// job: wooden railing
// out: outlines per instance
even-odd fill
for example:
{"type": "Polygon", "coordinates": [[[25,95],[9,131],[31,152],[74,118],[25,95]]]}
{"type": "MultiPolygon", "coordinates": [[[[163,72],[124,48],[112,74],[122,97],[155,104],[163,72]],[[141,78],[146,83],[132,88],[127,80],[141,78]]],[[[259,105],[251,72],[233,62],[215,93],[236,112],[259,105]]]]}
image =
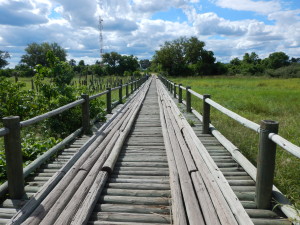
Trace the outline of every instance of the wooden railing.
{"type": "MultiPolygon", "coordinates": [[[[277,188],[273,186],[275,163],[276,144],[293,155],[300,158],[300,147],[295,145],[284,138],[278,135],[278,122],[269,120],[262,120],[260,125],[253,122],[243,117],[224,107],[211,99],[209,95],[202,95],[192,90],[189,86],[185,87],[181,84],[177,84],[169,80],[162,76],[159,76],[160,79],[175,98],[178,98],[178,102],[186,104],[186,112],[192,112],[203,122],[203,128],[202,132],[205,134],[211,133],[228,149],[236,161],[245,166],[246,171],[256,182],[256,204],[258,208],[269,208],[271,202],[272,192],[276,195],[275,198],[279,203],[288,202],[288,201],[277,188]],[[239,149],[229,141],[221,134],[215,128],[211,123],[210,118],[210,108],[211,106],[246,127],[260,134],[259,137],[259,150],[257,162],[257,169],[237,150],[239,149]],[[193,95],[203,101],[202,115],[192,108],[191,95],[193,95]],[[185,102],[183,99],[183,89],[186,93],[186,97],[185,102]]],[[[290,207],[283,205],[281,207],[285,214],[288,216],[299,219],[296,212],[290,207]]]]}
{"type": "Polygon", "coordinates": [[[24,194],[24,178],[27,176],[57,152],[69,143],[75,138],[81,134],[91,134],[91,123],[89,102],[101,96],[106,95],[106,111],[109,115],[115,106],[122,103],[125,98],[126,98],[141,86],[148,78],[148,75],[141,78],[125,84],[120,83],[119,87],[109,88],[103,92],[90,96],[86,94],[82,94],[80,99],[56,109],[30,119],[21,122],[19,116],[12,116],[3,118],[4,128],[0,128],[0,137],[4,137],[5,153],[6,157],[7,179],[0,187],[0,197],[5,195],[5,193],[9,192],[10,198],[15,199],[20,199],[24,194]],[[82,105],[82,127],[75,131],[61,142],[49,150],[33,162],[23,169],[22,151],[21,144],[21,128],[27,127],[66,111],[78,105],[82,105]],[[118,94],[119,98],[116,102],[112,102],[111,92],[116,90],[120,93],[118,94]],[[126,92],[123,97],[123,87],[125,87],[126,92]],[[131,91],[129,91],[129,87],[131,87],[131,91]]]}

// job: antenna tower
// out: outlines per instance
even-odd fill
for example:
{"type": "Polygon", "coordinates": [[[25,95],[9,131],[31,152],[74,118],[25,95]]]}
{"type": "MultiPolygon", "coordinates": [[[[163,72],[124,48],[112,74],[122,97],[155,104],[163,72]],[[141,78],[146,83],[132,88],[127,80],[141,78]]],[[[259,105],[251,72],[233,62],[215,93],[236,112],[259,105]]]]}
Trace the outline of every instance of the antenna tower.
{"type": "Polygon", "coordinates": [[[99,17],[99,22],[98,26],[99,30],[99,36],[100,52],[100,60],[102,59],[103,51],[103,33],[102,35],[103,29],[103,20],[100,14],[99,17]]]}

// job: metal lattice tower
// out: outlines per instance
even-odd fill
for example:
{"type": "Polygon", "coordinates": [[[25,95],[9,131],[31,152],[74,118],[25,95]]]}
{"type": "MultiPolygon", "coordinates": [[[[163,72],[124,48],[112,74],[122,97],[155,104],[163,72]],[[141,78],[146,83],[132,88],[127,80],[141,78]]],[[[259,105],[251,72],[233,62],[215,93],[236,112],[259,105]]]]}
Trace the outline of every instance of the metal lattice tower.
{"type": "Polygon", "coordinates": [[[100,52],[100,60],[102,59],[103,51],[103,33],[102,35],[103,29],[103,20],[100,14],[99,18],[99,22],[98,26],[99,30],[99,36],[100,52]]]}

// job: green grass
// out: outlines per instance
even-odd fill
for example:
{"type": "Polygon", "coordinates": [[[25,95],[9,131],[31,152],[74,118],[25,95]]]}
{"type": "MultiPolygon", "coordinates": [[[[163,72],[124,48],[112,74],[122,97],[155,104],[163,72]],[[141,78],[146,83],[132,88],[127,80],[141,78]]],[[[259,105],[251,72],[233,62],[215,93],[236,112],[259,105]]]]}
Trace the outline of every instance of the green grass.
{"type": "MultiPolygon", "coordinates": [[[[169,78],[174,82],[183,84],[183,86],[191,86],[193,90],[201,94],[211,94],[212,99],[223,106],[248,119],[259,124],[261,120],[267,119],[279,121],[279,134],[296,145],[300,146],[300,79],[274,79],[251,77],[209,77],[203,78],[193,77],[181,78],[169,78]]],[[[212,108],[211,119],[212,123],[219,130],[240,149],[243,154],[256,166],[256,161],[258,149],[258,136],[255,132],[244,127],[230,118],[212,108]]],[[[279,147],[277,147],[275,179],[275,185],[290,198],[299,210],[300,207],[300,160],[279,147]]],[[[202,113],[202,101],[192,95],[192,106],[202,113]]]]}

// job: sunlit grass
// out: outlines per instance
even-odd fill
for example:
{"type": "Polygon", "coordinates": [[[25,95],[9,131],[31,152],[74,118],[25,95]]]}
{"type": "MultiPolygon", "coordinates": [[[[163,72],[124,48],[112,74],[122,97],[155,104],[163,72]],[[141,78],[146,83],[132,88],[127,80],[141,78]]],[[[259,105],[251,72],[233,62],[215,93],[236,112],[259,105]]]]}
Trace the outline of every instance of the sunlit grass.
{"type": "MultiPolygon", "coordinates": [[[[212,99],[227,108],[250,120],[259,124],[261,120],[269,119],[279,121],[279,134],[296,145],[300,146],[300,79],[277,79],[246,77],[216,77],[202,78],[192,77],[184,78],[171,78],[171,80],[177,83],[181,83],[185,86],[191,86],[193,90],[201,94],[211,94],[212,99]]],[[[258,151],[258,134],[244,127],[230,118],[212,108],[211,119],[212,123],[230,140],[234,143],[249,160],[255,165],[258,151]]],[[[277,149],[275,183],[281,191],[283,191],[300,209],[300,160],[278,147],[277,149]]],[[[192,106],[201,112],[202,110],[202,101],[192,96],[192,106]]]]}

